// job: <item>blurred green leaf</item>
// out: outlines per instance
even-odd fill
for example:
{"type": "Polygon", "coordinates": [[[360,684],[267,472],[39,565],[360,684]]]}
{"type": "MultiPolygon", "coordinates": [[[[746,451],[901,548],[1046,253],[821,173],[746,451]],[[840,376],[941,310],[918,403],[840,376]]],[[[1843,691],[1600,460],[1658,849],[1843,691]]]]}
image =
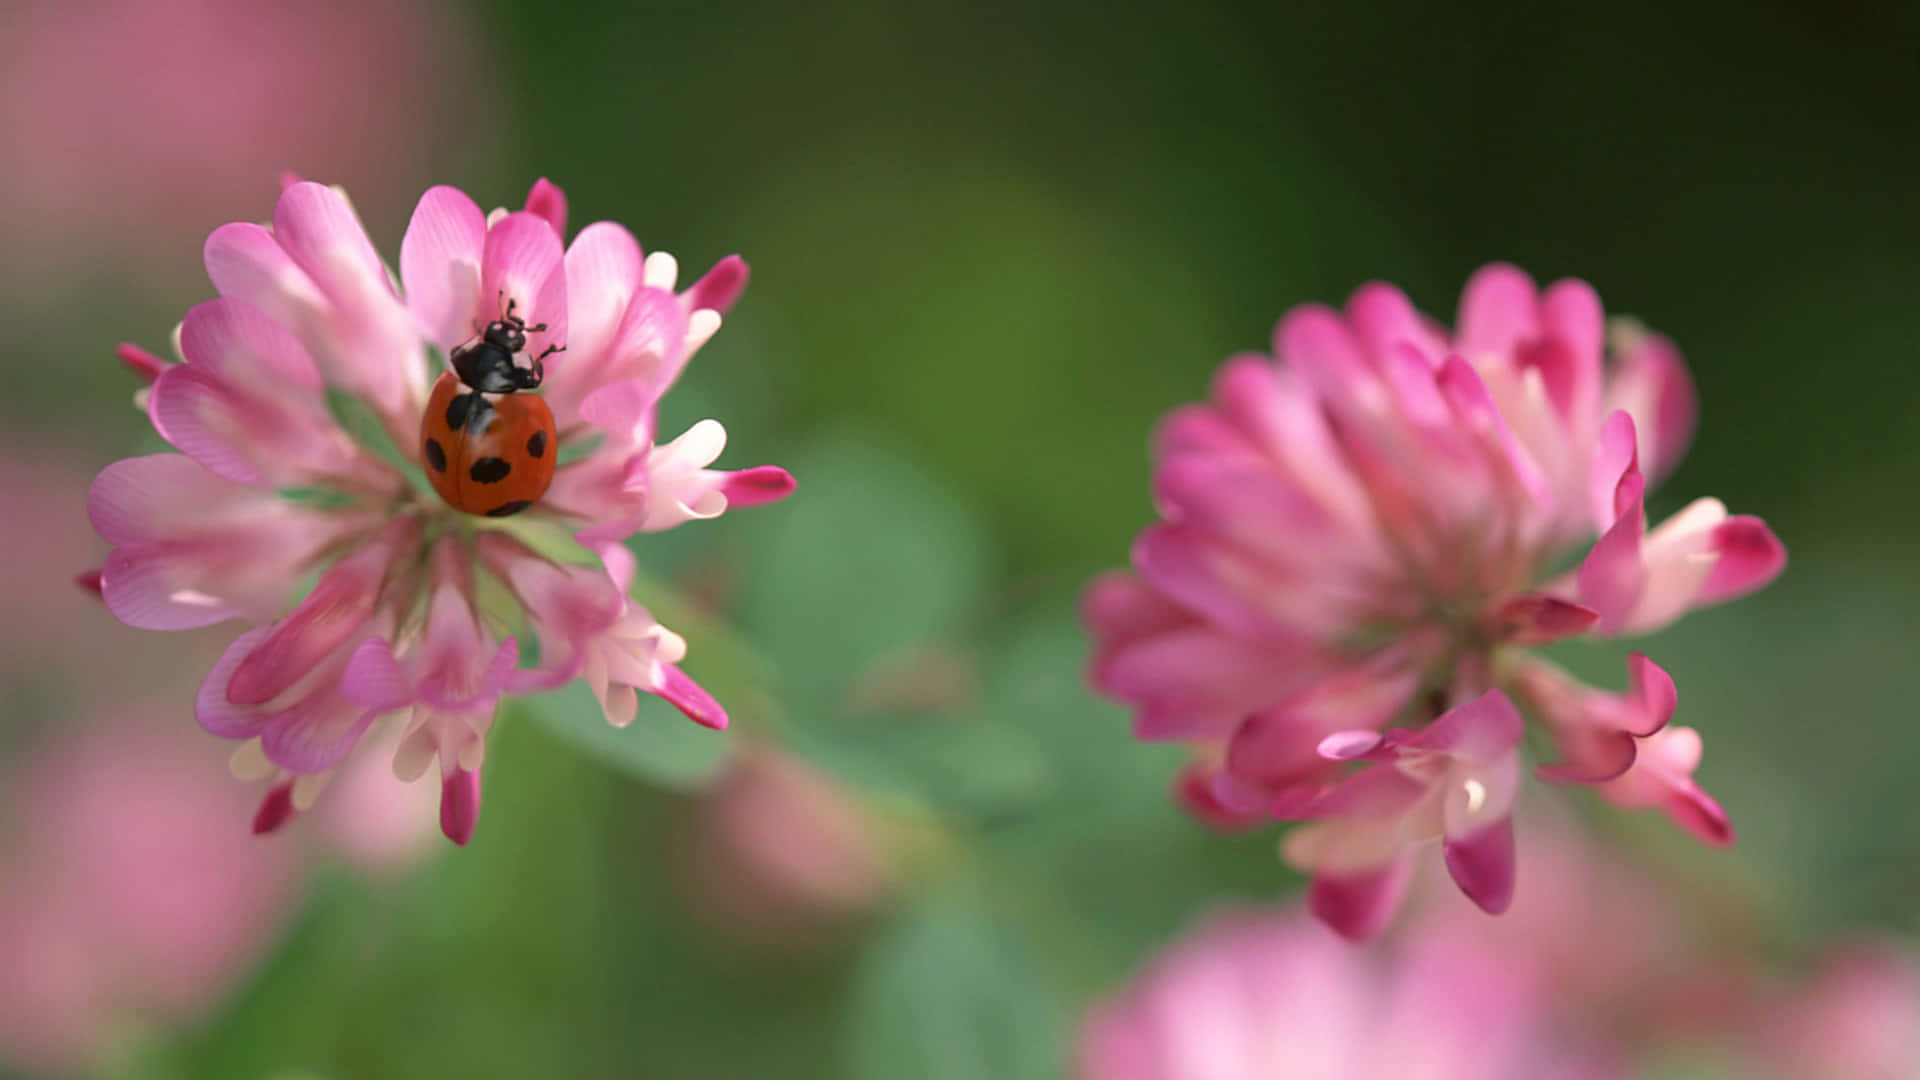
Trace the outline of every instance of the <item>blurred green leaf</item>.
{"type": "Polygon", "coordinates": [[[776,663],[789,699],[827,719],[864,667],[893,653],[957,631],[980,597],[987,581],[986,544],[976,522],[933,477],[896,448],[861,438],[841,437],[798,457],[792,465],[801,493],[781,506],[763,510],[740,604],[743,620],[776,663]]]}
{"type": "Polygon", "coordinates": [[[1053,789],[1054,777],[1049,763],[1034,740],[1012,725],[970,715],[891,715],[864,717],[857,733],[841,726],[830,732],[794,731],[790,746],[812,762],[872,795],[900,797],[970,819],[992,818],[1032,807],[1053,789]]]}
{"type": "Polygon", "coordinates": [[[537,724],[582,752],[631,777],[647,783],[682,788],[699,786],[720,769],[731,746],[727,735],[696,725],[671,707],[649,695],[641,694],[641,707],[632,725],[618,729],[609,724],[584,681],[575,680],[562,688],[525,699],[518,704],[537,724]]]}
{"type": "Polygon", "coordinates": [[[946,895],[907,911],[870,941],[858,964],[846,1020],[847,1075],[855,1080],[953,1080],[1049,1078],[1059,1076],[1065,1010],[1058,990],[1037,963],[1037,954],[982,909],[959,897],[946,895]]]}

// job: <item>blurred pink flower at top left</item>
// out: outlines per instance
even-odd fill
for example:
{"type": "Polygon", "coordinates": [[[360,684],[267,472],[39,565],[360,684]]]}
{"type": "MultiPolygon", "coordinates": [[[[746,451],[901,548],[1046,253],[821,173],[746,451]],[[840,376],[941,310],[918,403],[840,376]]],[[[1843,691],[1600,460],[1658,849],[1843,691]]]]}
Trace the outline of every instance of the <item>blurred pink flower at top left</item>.
{"type": "Polygon", "coordinates": [[[88,509],[97,532],[114,547],[96,579],[107,608],[132,627],[176,631],[238,619],[250,623],[214,664],[195,701],[202,727],[243,744],[233,757],[236,775],[273,782],[255,817],[255,831],[270,832],[309,805],[379,717],[404,717],[392,768],[405,781],[438,767],[442,831],[465,844],[477,822],[486,738],[501,700],[584,679],[616,727],[632,721],[642,692],[665,699],[705,727],[726,727],[725,709],[678,668],[688,644],[627,597],[635,565],[624,539],[786,496],[794,482],[777,466],[731,472],[710,467],[725,445],[725,428],[707,419],[668,443],[656,442],[656,404],[746,285],[746,264],[730,257],[682,292],[671,255],[646,253],[622,226],[596,222],[565,245],[566,197],[543,179],[520,210],[486,213],[461,191],[439,186],[422,196],[400,250],[399,289],[342,192],[311,182],[289,182],[268,224],[226,224],[207,238],[204,263],[220,297],[189,310],[176,335],[180,363],[125,345],[120,359],[151,385],[144,402],[155,430],[179,451],[114,462],[92,483],[88,509]],[[449,467],[423,429],[430,343],[448,355],[508,309],[526,316],[530,350],[561,349],[547,363],[557,438],[541,450],[560,463],[547,494],[513,517],[471,516],[440,500],[421,473],[449,467]],[[538,646],[538,662],[522,664],[522,643],[538,646]]]}
{"type": "Polygon", "coordinates": [[[450,141],[482,137],[487,86],[465,76],[472,41],[459,10],[444,2],[255,3],[248,0],[92,0],[88,2],[9,5],[7,35],[0,42],[0,109],[11,139],[36,151],[17,156],[0,180],[0,218],[8,227],[12,251],[33,251],[32,273],[44,277],[49,266],[165,259],[233,208],[250,204],[259,179],[286,169],[325,168],[359,182],[398,190],[424,173],[438,148],[422,132],[450,141]]]}

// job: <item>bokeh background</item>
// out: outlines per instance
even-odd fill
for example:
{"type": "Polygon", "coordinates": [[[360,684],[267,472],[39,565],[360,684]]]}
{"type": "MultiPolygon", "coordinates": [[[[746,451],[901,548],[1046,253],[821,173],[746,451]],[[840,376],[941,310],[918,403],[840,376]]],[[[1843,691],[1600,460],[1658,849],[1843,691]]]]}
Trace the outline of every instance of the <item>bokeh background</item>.
{"type": "MultiPolygon", "coordinates": [[[[1609,839],[1712,899],[1761,962],[1791,966],[1800,948],[1835,935],[1918,931],[1920,607],[1917,301],[1920,297],[1920,6],[1798,0],[1485,4],[819,4],[249,3],[242,0],[15,0],[0,47],[0,122],[14,150],[0,178],[6,318],[0,720],[0,937],[34,989],[0,993],[0,1077],[1053,1076],[1080,1010],[1222,897],[1280,903],[1297,888],[1264,835],[1218,838],[1182,818],[1164,793],[1176,756],[1126,739],[1124,716],[1081,690],[1074,594],[1147,521],[1146,432],[1235,349],[1260,348],[1283,309],[1386,277],[1445,318],[1470,270],[1494,258],[1594,282],[1607,304],[1673,336],[1690,361],[1704,405],[1694,448],[1653,509],[1656,517],[1703,493],[1767,518],[1793,556],[1786,578],[1754,599],[1690,618],[1653,645],[1709,746],[1702,777],[1743,831],[1732,853],[1695,853],[1655,819],[1605,817],[1609,839]],[[382,791],[370,822],[305,821],[271,842],[245,835],[250,792],[221,778],[225,749],[193,726],[190,693],[220,632],[163,638],[121,628],[69,581],[104,551],[84,524],[84,483],[106,461],[150,448],[111,346],[126,339],[160,351],[184,308],[209,296],[199,241],[220,222],[267,218],[282,169],[345,186],[389,259],[421,189],[454,182],[486,205],[515,204],[542,174],[565,186],[576,224],[613,217],[693,271],[736,251],[753,263],[754,284],[668,404],[669,428],[711,413],[729,425],[731,464],[785,463],[802,484],[791,503],[642,541],[639,557],[694,646],[691,668],[744,718],[724,739],[645,724],[631,736],[688,741],[667,770],[545,712],[511,713],[497,727],[482,828],[464,852],[430,839],[432,809],[382,791]],[[92,755],[123,774],[60,780],[92,755]],[[79,811],[46,792],[100,789],[79,811]]],[[[1589,648],[1564,657],[1581,671],[1617,672],[1616,654],[1589,648]]]]}

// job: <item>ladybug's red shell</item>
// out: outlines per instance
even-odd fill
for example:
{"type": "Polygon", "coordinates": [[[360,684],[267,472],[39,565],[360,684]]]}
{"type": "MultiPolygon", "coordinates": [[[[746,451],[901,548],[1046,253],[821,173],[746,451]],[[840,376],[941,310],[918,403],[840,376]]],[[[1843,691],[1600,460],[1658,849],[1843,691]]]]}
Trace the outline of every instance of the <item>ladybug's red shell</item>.
{"type": "Polygon", "coordinates": [[[492,394],[475,391],[450,370],[440,376],[433,389],[422,421],[421,452],[431,485],[449,505],[471,514],[501,518],[515,514],[537,502],[549,487],[555,470],[555,423],[548,405],[538,396],[520,392],[492,394]]]}

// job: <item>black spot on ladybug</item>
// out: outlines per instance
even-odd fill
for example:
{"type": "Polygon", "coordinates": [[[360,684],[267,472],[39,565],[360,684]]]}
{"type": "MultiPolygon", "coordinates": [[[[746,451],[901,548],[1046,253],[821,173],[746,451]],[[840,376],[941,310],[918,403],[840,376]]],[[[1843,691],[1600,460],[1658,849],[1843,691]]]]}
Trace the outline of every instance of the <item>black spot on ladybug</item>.
{"type": "Polygon", "coordinates": [[[471,479],[476,483],[487,484],[499,482],[509,475],[512,467],[508,461],[498,457],[483,457],[473,462],[468,471],[471,479]]]}
{"type": "Polygon", "coordinates": [[[537,430],[529,438],[526,445],[527,451],[531,457],[538,459],[543,457],[547,442],[547,436],[545,430],[537,430]]]}
{"type": "Polygon", "coordinates": [[[445,418],[449,428],[456,431],[462,429],[468,420],[471,408],[479,397],[478,393],[458,394],[450,399],[446,408],[445,418]]]}
{"type": "Polygon", "coordinates": [[[445,473],[447,467],[447,459],[442,447],[435,439],[428,437],[424,444],[424,455],[427,462],[435,472],[445,473]]]}
{"type": "Polygon", "coordinates": [[[485,516],[497,518],[511,516],[520,512],[532,505],[531,500],[515,500],[503,504],[491,510],[487,511],[485,516]]]}

